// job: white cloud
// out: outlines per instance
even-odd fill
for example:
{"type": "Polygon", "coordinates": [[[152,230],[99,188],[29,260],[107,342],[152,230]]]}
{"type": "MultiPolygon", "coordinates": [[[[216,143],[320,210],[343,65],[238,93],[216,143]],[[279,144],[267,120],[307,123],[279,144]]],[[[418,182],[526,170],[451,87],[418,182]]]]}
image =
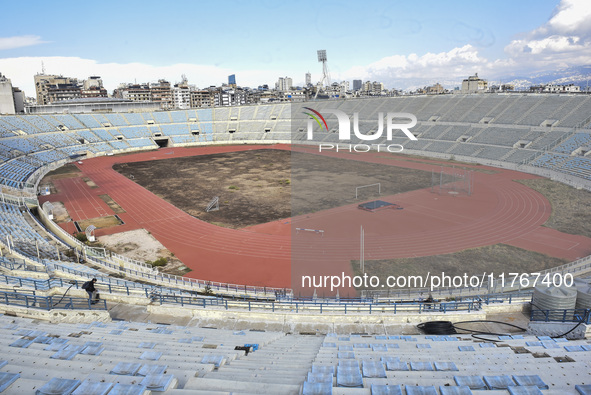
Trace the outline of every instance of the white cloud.
{"type": "Polygon", "coordinates": [[[186,75],[190,83],[202,88],[227,82],[228,75],[237,74],[238,85],[255,87],[264,83],[271,84],[284,73],[278,71],[270,70],[244,70],[237,73],[233,70],[211,65],[185,64],[176,64],[164,66],[156,66],[140,63],[100,63],[95,60],[76,57],[21,57],[0,59],[0,72],[12,80],[13,85],[23,89],[28,96],[34,96],[34,85],[33,76],[41,72],[42,61],[47,74],[57,74],[80,79],[84,79],[94,75],[100,76],[110,94],[120,83],[137,81],[138,83],[155,82],[159,79],[165,79],[171,83],[180,82],[182,73],[186,75]]]}
{"type": "Polygon", "coordinates": [[[25,36],[0,37],[0,50],[6,50],[35,45],[46,43],[46,41],[42,41],[40,36],[30,35],[23,35],[25,36]]]}
{"type": "MultiPolygon", "coordinates": [[[[476,72],[484,72],[492,67],[491,62],[479,55],[477,49],[471,45],[465,45],[446,52],[435,53],[400,55],[383,58],[378,61],[363,67],[356,67],[334,76],[338,79],[358,79],[384,82],[388,87],[406,88],[408,84],[415,85],[419,80],[434,82],[450,81],[464,78],[476,72]]],[[[497,63],[496,68],[505,67],[505,63],[497,63]]]]}
{"type": "Polygon", "coordinates": [[[499,77],[513,75],[521,73],[530,74],[559,67],[569,67],[591,64],[591,2],[587,0],[562,0],[546,23],[531,31],[523,34],[509,43],[505,48],[506,58],[489,60],[481,55],[478,49],[481,45],[475,46],[468,44],[444,52],[436,53],[397,55],[386,57],[368,65],[358,66],[334,76],[334,79],[358,79],[384,82],[386,86],[405,89],[422,86],[436,82],[440,82],[449,87],[456,85],[464,78],[477,72],[482,76],[491,80],[499,77]]]}
{"type": "Polygon", "coordinates": [[[587,0],[563,0],[556,8],[553,14],[545,24],[519,38],[512,41],[505,47],[505,51],[511,58],[529,66],[542,67],[546,68],[568,64],[573,66],[591,63],[591,3],[587,0]]]}
{"type": "Polygon", "coordinates": [[[557,7],[549,21],[544,25],[534,31],[533,35],[547,35],[553,33],[568,34],[584,32],[588,33],[591,32],[591,5],[588,0],[563,0],[557,7]]]}

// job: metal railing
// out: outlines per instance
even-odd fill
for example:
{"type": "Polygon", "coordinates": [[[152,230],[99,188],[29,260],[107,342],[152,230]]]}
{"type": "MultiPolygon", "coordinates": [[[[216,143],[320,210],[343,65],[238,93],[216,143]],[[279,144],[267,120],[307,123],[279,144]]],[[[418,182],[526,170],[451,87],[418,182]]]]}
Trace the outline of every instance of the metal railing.
{"type": "Polygon", "coordinates": [[[109,262],[105,260],[87,256],[89,262],[112,270],[126,275],[135,279],[140,279],[149,281],[159,285],[164,284],[170,286],[182,287],[197,291],[225,292],[239,295],[243,293],[266,297],[271,295],[274,297],[280,292],[286,291],[283,289],[268,287],[263,287],[222,283],[204,280],[189,278],[185,278],[180,276],[165,274],[154,274],[129,268],[109,262]]]}
{"type": "MultiPolygon", "coordinates": [[[[181,289],[163,288],[150,285],[134,283],[135,282],[124,282],[124,284],[116,284],[111,282],[112,278],[96,276],[98,282],[94,285],[99,293],[114,294],[134,295],[138,297],[148,296],[156,292],[160,293],[164,292],[168,295],[176,295],[195,296],[181,289]]],[[[0,286],[4,284],[21,288],[30,288],[36,291],[48,291],[54,288],[60,288],[73,287],[76,289],[80,289],[82,285],[86,280],[73,280],[56,277],[45,279],[34,279],[0,274],[0,286]]]]}
{"type": "Polygon", "coordinates": [[[199,308],[208,308],[215,307],[227,310],[232,309],[244,309],[250,311],[283,312],[317,314],[386,314],[409,313],[447,313],[461,311],[471,312],[482,310],[483,300],[476,299],[469,301],[446,301],[429,303],[425,302],[360,303],[344,300],[340,301],[320,300],[296,300],[289,302],[265,302],[246,300],[211,299],[199,297],[176,296],[157,294],[151,297],[153,303],[157,303],[161,305],[169,304],[199,308]]]}
{"type": "Polygon", "coordinates": [[[0,303],[10,306],[13,306],[45,310],[49,311],[53,309],[80,310],[107,310],[106,300],[99,300],[96,304],[92,304],[88,298],[79,298],[63,296],[41,296],[33,294],[29,294],[16,292],[8,292],[0,291],[0,303]]]}
{"type": "Polygon", "coordinates": [[[591,309],[578,309],[556,310],[536,310],[532,309],[530,316],[530,321],[545,322],[574,322],[587,324],[591,324],[591,309]]]}
{"type": "Polygon", "coordinates": [[[35,272],[47,272],[47,268],[33,265],[29,264],[23,259],[3,257],[0,257],[0,266],[10,270],[32,271],[35,272]]]}

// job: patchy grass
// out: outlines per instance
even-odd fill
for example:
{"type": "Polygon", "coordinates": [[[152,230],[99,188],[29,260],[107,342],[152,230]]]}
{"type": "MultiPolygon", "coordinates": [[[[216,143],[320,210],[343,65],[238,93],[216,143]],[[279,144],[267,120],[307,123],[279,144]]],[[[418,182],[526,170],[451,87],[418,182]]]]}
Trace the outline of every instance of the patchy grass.
{"type": "Polygon", "coordinates": [[[98,184],[97,186],[91,179],[87,177],[83,177],[82,179],[91,189],[95,189],[98,188],[98,184]]]}
{"type": "Polygon", "coordinates": [[[53,170],[46,174],[45,178],[61,178],[74,177],[78,177],[81,173],[80,169],[73,164],[67,164],[57,169],[53,170]]]}
{"type": "Polygon", "coordinates": [[[146,261],[146,263],[154,267],[159,267],[166,266],[167,262],[168,264],[168,259],[164,257],[159,257],[161,258],[158,258],[153,261],[146,261]]]}
{"type": "Polygon", "coordinates": [[[552,212],[550,217],[544,226],[566,233],[591,237],[591,196],[591,192],[576,189],[567,185],[547,179],[530,179],[517,181],[541,193],[551,204],[552,208],[552,212]]]}
{"type": "MultiPolygon", "coordinates": [[[[496,276],[502,273],[523,273],[534,272],[558,266],[566,263],[569,261],[503,244],[468,249],[456,253],[414,258],[405,258],[385,260],[373,260],[365,262],[365,271],[368,276],[378,276],[381,284],[386,284],[387,276],[420,276],[425,277],[429,272],[431,276],[441,276],[442,271],[448,276],[481,275],[485,272],[487,276],[492,273],[496,276]]],[[[359,269],[359,260],[351,262],[354,274],[362,275],[359,269]]]]}
{"type": "Polygon", "coordinates": [[[90,225],[94,225],[97,229],[106,228],[122,224],[121,220],[114,216],[106,216],[104,217],[100,217],[78,221],[77,221],[81,229],[86,229],[90,225]]]}
{"type": "Polygon", "coordinates": [[[126,211],[120,206],[108,195],[104,194],[102,195],[97,196],[102,200],[112,209],[114,213],[118,214],[121,213],[125,213],[126,211]]]}

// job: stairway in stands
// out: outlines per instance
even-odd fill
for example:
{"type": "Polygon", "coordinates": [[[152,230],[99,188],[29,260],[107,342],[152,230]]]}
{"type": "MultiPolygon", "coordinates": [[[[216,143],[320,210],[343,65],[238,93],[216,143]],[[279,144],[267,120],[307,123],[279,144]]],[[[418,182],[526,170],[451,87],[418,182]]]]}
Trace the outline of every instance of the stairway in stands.
{"type": "Polygon", "coordinates": [[[184,391],[198,390],[223,391],[258,394],[297,394],[307,376],[324,340],[324,336],[291,335],[280,338],[269,343],[264,347],[226,365],[207,373],[202,377],[190,378],[184,387],[184,391]]]}

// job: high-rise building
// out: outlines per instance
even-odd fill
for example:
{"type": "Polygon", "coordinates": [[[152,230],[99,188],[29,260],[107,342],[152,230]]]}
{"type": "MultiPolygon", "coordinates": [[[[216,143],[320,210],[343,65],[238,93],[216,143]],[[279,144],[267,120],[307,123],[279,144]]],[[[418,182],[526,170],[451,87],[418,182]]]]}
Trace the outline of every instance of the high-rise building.
{"type": "Polygon", "coordinates": [[[159,103],[162,109],[168,109],[172,108],[173,104],[172,92],[170,83],[165,80],[161,79],[156,83],[150,83],[151,100],[154,102],[159,103]]]}
{"type": "Polygon", "coordinates": [[[11,80],[7,78],[0,73],[0,114],[7,114],[24,113],[25,96],[23,92],[18,88],[12,86],[11,80]]]}
{"type": "Polygon", "coordinates": [[[375,80],[372,84],[372,90],[374,94],[381,94],[384,89],[384,84],[380,82],[375,82],[375,80]]]}
{"type": "Polygon", "coordinates": [[[344,94],[349,91],[349,81],[342,81],[339,85],[340,90],[341,94],[344,94]]]}
{"type": "Polygon", "coordinates": [[[172,91],[173,107],[180,109],[189,109],[191,106],[191,87],[189,86],[187,78],[183,74],[183,78],[181,82],[174,85],[172,91]]]}
{"type": "Polygon", "coordinates": [[[26,100],[25,93],[18,88],[17,87],[13,87],[13,96],[15,108],[15,113],[24,113],[25,111],[25,104],[26,100]]]}
{"type": "Polygon", "coordinates": [[[384,85],[383,83],[374,81],[374,82],[367,81],[362,85],[362,89],[363,94],[368,95],[379,95],[383,93],[384,89],[384,85]]]}
{"type": "Polygon", "coordinates": [[[83,81],[81,93],[81,97],[108,97],[107,92],[103,85],[102,79],[98,76],[90,76],[89,78],[83,81]]]}
{"type": "Polygon", "coordinates": [[[362,89],[362,80],[353,80],[353,91],[358,91],[362,89]]]}
{"type": "Polygon", "coordinates": [[[281,91],[286,91],[291,90],[292,86],[292,78],[288,77],[280,77],[277,82],[276,85],[276,90],[281,91]]]}
{"type": "Polygon", "coordinates": [[[228,76],[228,85],[235,88],[236,86],[236,79],[235,74],[233,74],[228,76]]]}
{"type": "Polygon", "coordinates": [[[38,105],[45,105],[59,101],[81,98],[102,97],[108,97],[107,92],[103,85],[101,78],[98,76],[91,76],[86,80],[79,82],[76,78],[64,77],[60,75],[54,75],[36,74],[34,78],[38,105]]]}
{"type": "Polygon", "coordinates": [[[39,105],[46,105],[53,102],[62,100],[75,99],[81,97],[81,90],[77,79],[55,75],[36,74],[34,77],[36,91],[37,103],[39,105]]]}
{"type": "Polygon", "coordinates": [[[150,89],[149,84],[120,84],[118,88],[114,91],[113,96],[117,98],[121,98],[126,100],[139,101],[151,101],[151,93],[150,89]]]}
{"type": "Polygon", "coordinates": [[[215,104],[215,91],[212,89],[205,89],[201,90],[194,90],[190,92],[190,105],[192,108],[205,107],[213,107],[215,104]]]}
{"type": "Polygon", "coordinates": [[[311,73],[309,72],[308,71],[305,75],[305,86],[310,86],[312,85],[311,80],[311,73]]]}

